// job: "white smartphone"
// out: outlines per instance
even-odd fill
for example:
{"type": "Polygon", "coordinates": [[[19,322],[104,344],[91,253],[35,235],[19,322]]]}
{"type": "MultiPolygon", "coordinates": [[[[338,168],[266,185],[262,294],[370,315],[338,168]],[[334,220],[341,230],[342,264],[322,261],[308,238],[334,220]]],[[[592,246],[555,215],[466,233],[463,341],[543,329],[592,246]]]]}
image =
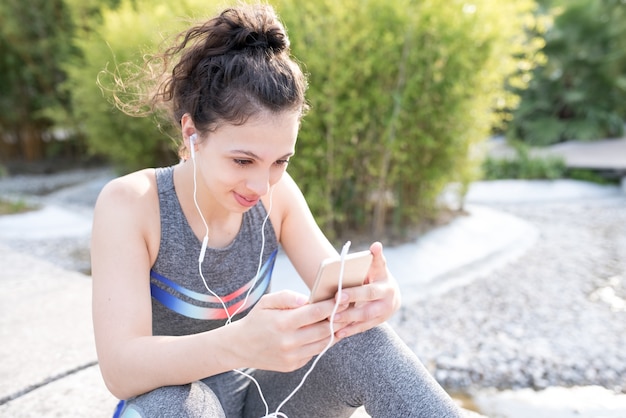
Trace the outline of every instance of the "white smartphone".
{"type": "MultiPolygon", "coordinates": [[[[309,303],[312,303],[333,298],[338,290],[339,278],[341,266],[341,258],[338,256],[323,260],[319,268],[315,282],[310,295],[309,303]]],[[[342,283],[342,288],[347,288],[362,285],[365,279],[373,258],[372,253],[368,250],[349,254],[345,256],[344,273],[342,283]]]]}

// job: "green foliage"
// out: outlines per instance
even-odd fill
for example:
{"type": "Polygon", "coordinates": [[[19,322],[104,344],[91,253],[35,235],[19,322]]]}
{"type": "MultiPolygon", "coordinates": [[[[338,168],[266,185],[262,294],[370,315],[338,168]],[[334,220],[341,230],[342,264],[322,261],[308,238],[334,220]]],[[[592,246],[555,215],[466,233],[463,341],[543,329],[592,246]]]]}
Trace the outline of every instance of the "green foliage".
{"type": "Polygon", "coordinates": [[[515,153],[510,157],[487,157],[483,163],[483,179],[488,180],[511,179],[546,179],[551,180],[565,178],[603,184],[615,184],[620,178],[605,175],[597,170],[573,168],[568,168],[564,159],[560,156],[545,154],[538,148],[531,148],[527,143],[520,141],[508,141],[515,153]]]}
{"type": "Polygon", "coordinates": [[[486,180],[509,179],[556,179],[566,177],[566,166],[565,162],[561,157],[533,155],[527,144],[520,142],[511,142],[515,151],[515,156],[512,158],[500,158],[488,157],[483,164],[484,177],[486,180]]]}
{"type": "Polygon", "coordinates": [[[515,114],[507,136],[521,139],[531,144],[545,145],[571,139],[590,140],[622,135],[626,110],[626,4],[619,0],[562,0],[551,2],[558,14],[553,25],[546,34],[546,42],[543,52],[547,58],[546,64],[535,69],[529,88],[522,92],[522,100],[515,114]]]}
{"type": "MultiPolygon", "coordinates": [[[[169,127],[160,120],[153,117],[136,118],[128,116],[115,106],[113,98],[114,92],[125,96],[125,100],[133,100],[143,92],[135,90],[126,90],[117,83],[118,79],[127,81],[135,76],[143,64],[144,53],[154,52],[164,37],[176,34],[190,23],[182,20],[182,16],[192,16],[194,8],[200,9],[200,0],[190,1],[163,2],[156,6],[149,0],[122,0],[116,9],[104,8],[78,35],[75,42],[82,53],[81,57],[68,64],[69,81],[65,86],[72,94],[74,117],[79,121],[86,136],[90,153],[107,156],[121,170],[126,171],[148,166],[169,164],[176,161],[176,144],[169,139],[169,127]]],[[[201,5],[206,10],[206,1],[201,5]]]]}
{"type": "Polygon", "coordinates": [[[59,93],[57,86],[66,78],[61,68],[61,63],[71,55],[73,51],[69,39],[73,27],[68,10],[62,0],[33,0],[26,2],[19,0],[5,0],[0,3],[0,102],[0,136],[10,136],[18,140],[26,157],[31,160],[41,158],[44,154],[42,136],[53,123],[46,114],[47,109],[58,109],[68,106],[68,96],[59,93]]]}
{"type": "Polygon", "coordinates": [[[586,169],[570,169],[565,172],[565,177],[572,179],[584,181],[591,182],[599,184],[619,184],[619,177],[615,176],[611,177],[603,175],[596,170],[586,169]]]}
{"type": "MultiPolygon", "coordinates": [[[[301,186],[319,223],[338,238],[354,231],[379,234],[391,229],[400,236],[407,226],[417,224],[437,212],[436,199],[450,181],[466,185],[479,175],[481,156],[474,151],[503,116],[493,109],[515,105],[515,96],[503,88],[505,78],[522,87],[524,71],[531,69],[537,45],[527,39],[525,29],[532,24],[533,0],[495,2],[479,0],[469,4],[459,0],[444,2],[433,0],[371,0],[319,1],[273,0],[273,4],[288,28],[294,54],[310,75],[309,100],[313,109],[303,122],[300,138],[290,171],[301,186]]],[[[162,163],[165,155],[172,155],[165,133],[154,128],[154,120],[129,118],[110,103],[110,90],[116,88],[114,74],[131,79],[143,52],[151,52],[160,42],[159,32],[174,33],[188,25],[178,17],[192,15],[193,8],[212,14],[200,0],[154,3],[147,0],[123,0],[115,10],[104,9],[75,40],[83,56],[68,66],[68,90],[72,92],[75,115],[88,137],[91,151],[106,155],[128,169],[162,163]],[[96,85],[97,76],[103,90],[96,85]]],[[[130,98],[141,92],[126,91],[130,98]]]]}
{"type": "Polygon", "coordinates": [[[478,175],[480,162],[474,151],[475,145],[487,137],[498,116],[493,110],[498,101],[513,100],[503,90],[504,80],[515,73],[537,48],[525,39],[525,26],[532,23],[532,1],[476,1],[471,4],[459,1],[369,0],[321,0],[305,3],[294,0],[276,0],[276,5],[290,33],[294,55],[304,63],[310,75],[309,99],[313,109],[304,120],[298,144],[298,154],[289,169],[303,189],[319,222],[339,236],[358,230],[379,234],[384,230],[402,234],[407,225],[414,225],[436,212],[436,199],[446,184],[456,180],[466,185],[478,175]]]}
{"type": "Polygon", "coordinates": [[[101,12],[103,8],[114,9],[120,4],[120,0],[65,0],[65,2],[72,14],[72,18],[76,27],[88,31],[97,22],[101,22],[101,12]]]}

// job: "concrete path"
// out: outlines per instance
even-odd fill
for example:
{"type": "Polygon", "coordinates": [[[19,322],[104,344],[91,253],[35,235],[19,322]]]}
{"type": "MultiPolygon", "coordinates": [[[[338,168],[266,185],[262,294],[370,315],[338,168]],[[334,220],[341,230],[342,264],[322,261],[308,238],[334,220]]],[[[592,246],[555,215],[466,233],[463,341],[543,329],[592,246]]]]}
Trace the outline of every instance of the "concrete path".
{"type": "MultiPolygon", "coordinates": [[[[626,188],[626,137],[589,142],[585,141],[570,141],[556,144],[545,147],[532,147],[530,151],[531,155],[542,156],[555,156],[563,159],[567,167],[572,168],[596,170],[602,172],[612,173],[614,178],[622,178],[622,187],[626,188]]],[[[514,156],[515,152],[502,137],[491,139],[486,144],[487,153],[495,158],[502,157],[510,158],[514,156]]]]}
{"type": "Polygon", "coordinates": [[[578,168],[619,171],[622,175],[626,176],[626,137],[619,139],[608,139],[600,141],[588,142],[573,141],[557,144],[547,148],[547,152],[551,154],[563,157],[568,167],[578,168]]]}
{"type": "Polygon", "coordinates": [[[91,320],[91,279],[81,274],[65,270],[36,258],[0,246],[0,283],[3,290],[0,294],[0,348],[0,417],[110,417],[116,401],[105,388],[96,365],[96,357],[91,320]]]}

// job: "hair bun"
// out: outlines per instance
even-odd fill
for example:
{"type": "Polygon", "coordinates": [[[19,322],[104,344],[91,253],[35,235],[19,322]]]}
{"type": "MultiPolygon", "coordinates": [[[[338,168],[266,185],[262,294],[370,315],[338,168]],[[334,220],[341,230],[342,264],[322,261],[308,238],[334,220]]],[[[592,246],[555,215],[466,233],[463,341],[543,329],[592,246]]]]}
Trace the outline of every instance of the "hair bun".
{"type": "Polygon", "coordinates": [[[266,50],[271,50],[274,52],[281,52],[289,49],[289,42],[284,28],[278,19],[273,9],[269,7],[258,6],[253,8],[231,9],[227,9],[221,14],[220,19],[226,30],[223,34],[227,39],[230,38],[227,42],[233,49],[239,50],[248,48],[266,50]]]}
{"type": "Polygon", "coordinates": [[[248,31],[244,38],[242,47],[251,48],[270,49],[276,52],[282,51],[288,48],[288,43],[285,34],[278,28],[269,28],[268,30],[262,33],[255,31],[248,31]]]}

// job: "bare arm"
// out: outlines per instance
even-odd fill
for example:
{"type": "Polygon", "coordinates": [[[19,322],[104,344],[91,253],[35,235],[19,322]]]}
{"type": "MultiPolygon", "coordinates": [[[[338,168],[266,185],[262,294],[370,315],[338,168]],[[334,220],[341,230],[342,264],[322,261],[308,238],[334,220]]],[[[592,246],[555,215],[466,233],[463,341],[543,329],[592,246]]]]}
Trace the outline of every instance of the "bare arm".
{"type": "Polygon", "coordinates": [[[122,400],[162,386],[183,384],[239,367],[255,367],[285,371],[299,367],[324,348],[328,340],[328,327],[322,322],[332,310],[332,303],[317,306],[304,306],[306,299],[293,293],[285,292],[264,297],[247,317],[228,326],[204,333],[178,337],[152,336],[151,299],[149,284],[149,271],[158,250],[159,223],[158,206],[153,177],[144,171],[113,181],[103,190],[95,208],[92,241],[93,303],[93,318],[98,356],[103,376],[109,390],[122,400]]]}
{"type": "Polygon", "coordinates": [[[321,261],[326,258],[339,255],[336,250],[319,228],[310,210],[306,201],[299,188],[291,177],[285,172],[280,182],[276,184],[275,199],[279,210],[272,218],[272,222],[276,229],[279,240],[286,254],[309,289],[313,286],[316,274],[321,261]]]}
{"type": "MultiPolygon", "coordinates": [[[[281,218],[280,231],[280,241],[286,253],[296,269],[309,288],[312,287],[319,264],[324,258],[338,255],[336,251],[317,225],[299,188],[287,174],[277,186],[284,213],[281,218]]],[[[400,306],[400,295],[397,283],[387,268],[381,243],[373,243],[370,248],[374,258],[366,279],[365,285],[343,290],[344,303],[354,303],[351,308],[341,312],[336,317],[339,327],[336,335],[341,339],[369,329],[387,320],[400,306]]]]}

